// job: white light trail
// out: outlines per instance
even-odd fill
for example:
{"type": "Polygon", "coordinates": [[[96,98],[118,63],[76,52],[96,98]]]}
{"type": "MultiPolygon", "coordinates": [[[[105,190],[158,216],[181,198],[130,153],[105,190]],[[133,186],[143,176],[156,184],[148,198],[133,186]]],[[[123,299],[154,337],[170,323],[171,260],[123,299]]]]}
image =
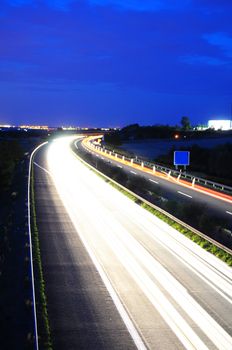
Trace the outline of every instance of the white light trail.
{"type": "MultiPolygon", "coordinates": [[[[184,347],[188,349],[205,349],[215,347],[221,350],[232,348],[232,338],[214,318],[194,298],[175,276],[169,272],[165,264],[161,264],[154,253],[157,245],[166,251],[167,259],[173,259],[183,270],[196,279],[196,284],[217,295],[217,300],[219,299],[230,308],[232,300],[232,276],[230,268],[160,220],[134,203],[96,176],[77,159],[71,152],[69,148],[70,139],[64,138],[50,145],[48,153],[48,166],[59,194],[73,222],[93,261],[97,268],[101,267],[105,274],[105,284],[110,283],[109,291],[113,285],[124,304],[126,300],[123,293],[123,288],[120,284],[120,277],[115,273],[116,268],[126,273],[128,283],[133,280],[141,294],[141,304],[145,298],[151,302],[151,315],[153,309],[157,310],[184,347]]],[[[144,328],[140,323],[140,319],[136,318],[135,323],[139,330],[138,333],[133,325],[131,334],[137,346],[146,346],[137,334],[145,332],[144,328]]],[[[127,311],[122,317],[129,328],[127,322],[132,318],[136,317],[136,304],[131,308],[126,304],[127,311]]]]}

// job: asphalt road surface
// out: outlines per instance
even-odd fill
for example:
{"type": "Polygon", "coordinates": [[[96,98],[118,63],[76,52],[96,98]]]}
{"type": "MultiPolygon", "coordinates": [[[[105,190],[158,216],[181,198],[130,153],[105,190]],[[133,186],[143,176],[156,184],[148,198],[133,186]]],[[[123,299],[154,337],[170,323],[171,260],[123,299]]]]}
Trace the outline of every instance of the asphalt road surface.
{"type": "MultiPolygon", "coordinates": [[[[134,343],[111,298],[80,238],[58,194],[50,175],[34,164],[35,180],[35,193],[37,220],[40,242],[43,268],[48,304],[48,309],[54,348],[56,350],[99,349],[136,349],[134,343]]],[[[44,147],[35,155],[34,162],[47,169],[46,155],[48,147],[44,147]]]]}
{"type": "Polygon", "coordinates": [[[54,340],[54,349],[199,349],[232,349],[232,270],[220,261],[120,193],[87,168],[71,151],[69,145],[71,138],[63,138],[49,144],[46,151],[42,149],[35,157],[35,179],[36,201],[42,257],[48,298],[48,307],[54,340]]]}
{"type": "Polygon", "coordinates": [[[166,179],[156,175],[147,173],[139,169],[134,169],[128,165],[124,164],[116,159],[106,157],[106,155],[96,153],[93,149],[91,150],[84,148],[80,140],[77,147],[86,151],[90,153],[95,157],[100,159],[106,162],[109,166],[112,165],[116,166],[128,173],[128,174],[136,176],[141,176],[149,181],[156,189],[158,185],[165,193],[166,198],[172,200],[185,202],[197,204],[208,207],[206,209],[216,215],[216,216],[231,222],[232,227],[232,202],[224,201],[226,200],[216,198],[205,193],[199,192],[195,190],[190,187],[185,187],[179,184],[173,179],[168,180],[166,175],[166,179]]]}

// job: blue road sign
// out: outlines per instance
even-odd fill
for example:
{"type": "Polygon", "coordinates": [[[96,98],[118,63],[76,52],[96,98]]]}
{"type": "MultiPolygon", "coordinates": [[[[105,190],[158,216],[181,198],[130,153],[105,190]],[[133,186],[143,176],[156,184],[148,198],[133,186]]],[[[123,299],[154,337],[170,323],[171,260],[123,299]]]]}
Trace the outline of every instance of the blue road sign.
{"type": "Polygon", "coordinates": [[[185,166],[190,164],[190,152],[188,151],[174,151],[174,165],[183,165],[185,166]]]}

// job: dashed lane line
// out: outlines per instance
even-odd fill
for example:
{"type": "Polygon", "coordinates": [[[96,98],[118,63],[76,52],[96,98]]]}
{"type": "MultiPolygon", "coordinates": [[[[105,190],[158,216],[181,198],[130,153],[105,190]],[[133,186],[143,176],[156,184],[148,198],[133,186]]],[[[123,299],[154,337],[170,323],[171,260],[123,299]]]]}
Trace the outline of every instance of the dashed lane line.
{"type": "Polygon", "coordinates": [[[189,198],[193,198],[193,197],[187,194],[180,191],[177,191],[178,193],[189,198]]]}
{"type": "Polygon", "coordinates": [[[148,180],[156,184],[158,184],[160,183],[152,179],[150,179],[148,180]]]}

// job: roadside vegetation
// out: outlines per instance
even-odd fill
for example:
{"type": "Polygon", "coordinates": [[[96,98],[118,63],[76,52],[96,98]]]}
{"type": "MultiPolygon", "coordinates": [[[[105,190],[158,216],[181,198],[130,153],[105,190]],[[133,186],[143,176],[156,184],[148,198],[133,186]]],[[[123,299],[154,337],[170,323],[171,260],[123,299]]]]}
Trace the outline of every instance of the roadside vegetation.
{"type": "MultiPolygon", "coordinates": [[[[44,140],[44,135],[34,133],[31,135],[25,132],[1,132],[0,137],[0,233],[0,336],[0,344],[1,349],[18,349],[31,350],[35,348],[34,322],[30,257],[30,249],[28,231],[28,213],[27,200],[29,155],[34,148],[44,140]]],[[[44,342],[43,348],[41,343],[41,349],[50,349],[50,344],[48,336],[44,342]]],[[[43,304],[43,280],[39,286],[41,290],[41,304],[43,304]]],[[[45,315],[45,310],[41,308],[40,314],[45,315]]],[[[36,230],[36,221],[33,226],[36,230]]]]}
{"type": "MultiPolygon", "coordinates": [[[[230,248],[232,248],[232,238],[230,228],[230,223],[215,216],[214,213],[210,213],[206,206],[201,206],[184,201],[177,202],[171,198],[167,198],[167,196],[158,185],[155,187],[144,178],[136,177],[125,172],[119,168],[106,163],[99,159],[84,151],[73,149],[76,152],[88,163],[104,174],[141,197],[169,213],[203,233],[209,237],[230,248]]],[[[170,225],[189,238],[206,250],[217,256],[224,261],[230,266],[232,266],[232,259],[231,255],[220,249],[208,241],[204,239],[195,233],[172,220],[166,215],[146,204],[130,193],[113,183],[111,184],[126,195],[135,202],[151,212],[162,220],[166,222],[170,225]]]]}
{"type": "Polygon", "coordinates": [[[42,349],[47,350],[52,350],[52,345],[48,314],[47,307],[47,303],[45,287],[45,281],[44,281],[40,250],[39,235],[36,218],[35,194],[34,191],[34,168],[32,165],[31,180],[31,223],[32,237],[33,255],[33,259],[35,279],[35,286],[36,304],[37,318],[38,326],[39,344],[42,349]]]}
{"type": "Polygon", "coordinates": [[[32,307],[30,265],[30,256],[27,225],[27,186],[28,158],[24,151],[30,149],[30,143],[25,142],[23,145],[19,140],[13,138],[9,139],[0,139],[0,240],[0,339],[1,349],[23,349],[28,350],[34,348],[34,340],[33,311],[32,307]]]}
{"type": "Polygon", "coordinates": [[[12,184],[13,179],[15,172],[16,167],[19,162],[23,157],[23,150],[18,141],[16,140],[9,141],[5,140],[1,140],[0,143],[0,180],[1,178],[0,185],[0,192],[3,194],[8,192],[12,184]]]}

